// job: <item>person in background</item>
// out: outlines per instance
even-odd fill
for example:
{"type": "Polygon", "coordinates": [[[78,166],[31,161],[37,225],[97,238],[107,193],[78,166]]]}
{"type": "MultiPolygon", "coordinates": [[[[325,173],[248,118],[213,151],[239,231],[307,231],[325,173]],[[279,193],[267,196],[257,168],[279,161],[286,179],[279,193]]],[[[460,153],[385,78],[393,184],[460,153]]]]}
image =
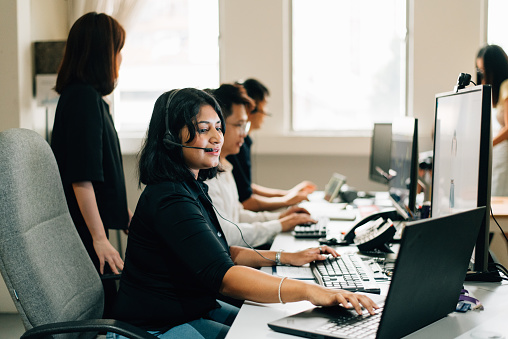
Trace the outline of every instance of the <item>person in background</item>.
{"type": "MultiPolygon", "coordinates": [[[[84,15],[76,21],[69,32],[64,55],[58,73],[55,89],[60,95],[56,110],[51,142],[52,147],[59,169],[70,214],[85,247],[99,273],[119,273],[123,268],[123,262],[118,251],[112,246],[108,239],[108,229],[127,229],[130,221],[131,213],[128,208],[122,158],[119,141],[109,107],[104,97],[112,92],[115,87],[121,62],[121,52],[125,39],[125,31],[117,21],[108,15],[92,12],[84,15]]],[[[105,280],[105,317],[108,317],[116,292],[114,280],[105,280]]]]}
{"type": "Polygon", "coordinates": [[[257,247],[264,245],[268,247],[278,233],[292,230],[296,225],[311,222],[316,223],[317,221],[311,218],[305,209],[295,206],[290,207],[282,213],[276,212],[254,212],[245,209],[239,201],[236,184],[232,174],[233,167],[226,159],[228,155],[238,153],[248,132],[250,124],[245,108],[249,106],[249,101],[243,96],[240,87],[229,84],[223,84],[217,89],[209,91],[219,103],[227,126],[227,131],[224,135],[224,142],[221,152],[220,163],[225,172],[218,174],[215,178],[205,181],[209,188],[209,193],[218,215],[218,219],[230,246],[257,247]]]}
{"type": "MultiPolygon", "coordinates": [[[[253,140],[247,135],[239,153],[228,155],[227,160],[233,165],[233,174],[237,186],[239,197],[239,201],[243,204],[244,208],[253,211],[272,211],[284,207],[295,205],[302,201],[307,200],[307,196],[316,189],[316,185],[308,181],[304,181],[289,190],[284,190],[265,187],[256,184],[252,182],[251,166],[251,151],[253,140]]],[[[243,87],[249,97],[253,99],[255,104],[253,110],[247,113],[251,126],[251,130],[259,130],[264,122],[265,117],[271,115],[266,111],[267,101],[270,92],[262,83],[255,79],[248,79],[241,83],[237,83],[237,85],[243,87]]]]}
{"type": "Polygon", "coordinates": [[[492,86],[493,125],[493,147],[491,196],[508,196],[508,80],[508,57],[502,48],[496,45],[487,45],[479,50],[476,60],[477,72],[477,84],[488,84],[492,86]]]}
{"type": "MultiPolygon", "coordinates": [[[[312,248],[293,253],[255,250],[229,245],[215,214],[204,180],[212,179],[218,172],[219,160],[224,140],[223,131],[231,126],[225,125],[220,107],[212,96],[201,90],[187,88],[164,93],[156,101],[146,137],[139,156],[139,181],[146,186],[139,199],[130,227],[124,268],[114,311],[114,318],[144,328],[160,338],[224,338],[239,309],[216,299],[221,295],[237,299],[269,303],[308,300],[316,305],[328,306],[341,304],[360,313],[362,304],[371,314],[378,305],[366,296],[341,290],[328,289],[318,285],[269,275],[253,268],[281,263],[299,265],[326,258],[325,254],[337,256],[337,252],[329,247],[312,248]]],[[[118,334],[108,333],[108,338],[122,338],[118,334]]]]}

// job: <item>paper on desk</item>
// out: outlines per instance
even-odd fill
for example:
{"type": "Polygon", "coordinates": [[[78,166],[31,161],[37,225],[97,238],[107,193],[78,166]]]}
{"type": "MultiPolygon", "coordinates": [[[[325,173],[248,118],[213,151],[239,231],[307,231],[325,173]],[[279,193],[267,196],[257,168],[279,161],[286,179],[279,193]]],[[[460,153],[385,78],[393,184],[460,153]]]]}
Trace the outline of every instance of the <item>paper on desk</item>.
{"type": "Polygon", "coordinates": [[[295,266],[274,266],[273,273],[273,275],[276,275],[282,277],[286,277],[296,279],[310,279],[314,280],[314,277],[312,273],[311,269],[308,265],[306,266],[297,267],[295,266]]]}

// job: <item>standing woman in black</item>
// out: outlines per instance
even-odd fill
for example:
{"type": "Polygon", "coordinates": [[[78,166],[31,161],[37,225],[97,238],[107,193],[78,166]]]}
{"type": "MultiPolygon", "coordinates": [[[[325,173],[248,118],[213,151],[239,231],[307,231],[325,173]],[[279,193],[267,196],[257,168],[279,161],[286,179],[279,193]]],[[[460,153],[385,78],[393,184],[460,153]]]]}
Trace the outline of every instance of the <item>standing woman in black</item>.
{"type": "MultiPolygon", "coordinates": [[[[67,41],[64,55],[58,74],[55,89],[60,95],[56,111],[52,135],[51,145],[57,161],[69,210],[76,228],[96,268],[101,274],[109,272],[117,273],[123,269],[123,262],[118,252],[108,240],[108,229],[127,229],[132,215],[128,209],[122,160],[119,141],[108,104],[103,97],[110,94],[115,87],[121,60],[121,52],[125,39],[125,31],[117,21],[108,15],[92,12],[84,15],[75,22],[70,31],[67,41]]],[[[105,315],[107,315],[116,291],[113,281],[105,284],[105,315]]]]}

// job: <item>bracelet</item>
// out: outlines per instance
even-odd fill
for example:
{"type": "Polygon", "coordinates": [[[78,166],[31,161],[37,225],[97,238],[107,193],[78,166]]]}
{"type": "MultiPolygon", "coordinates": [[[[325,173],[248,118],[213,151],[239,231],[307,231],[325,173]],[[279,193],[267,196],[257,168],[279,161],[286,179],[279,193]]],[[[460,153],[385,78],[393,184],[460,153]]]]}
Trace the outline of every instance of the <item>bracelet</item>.
{"type": "Polygon", "coordinates": [[[281,261],[280,260],[281,254],[283,250],[282,249],[280,250],[276,253],[275,258],[276,265],[282,265],[281,261]]]}
{"type": "Polygon", "coordinates": [[[281,296],[281,288],[283,281],[288,277],[283,277],[280,281],[278,291],[278,295],[279,301],[281,304],[285,304],[286,303],[282,301],[281,296]]]}

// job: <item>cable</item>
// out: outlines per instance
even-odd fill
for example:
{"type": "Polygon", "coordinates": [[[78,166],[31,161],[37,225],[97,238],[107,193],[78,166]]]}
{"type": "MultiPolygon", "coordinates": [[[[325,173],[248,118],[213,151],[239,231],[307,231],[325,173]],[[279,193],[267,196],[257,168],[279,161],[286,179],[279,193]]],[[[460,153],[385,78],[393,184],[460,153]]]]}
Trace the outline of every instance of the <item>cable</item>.
{"type": "Polygon", "coordinates": [[[492,206],[490,206],[490,209],[491,215],[493,219],[497,225],[501,232],[501,233],[504,237],[508,245],[508,239],[505,233],[494,216],[492,208],[492,206]]]}
{"type": "Polygon", "coordinates": [[[502,273],[505,277],[500,276],[500,278],[504,280],[508,280],[508,270],[502,265],[498,263],[490,263],[488,264],[489,272],[491,272],[502,273]]]}
{"type": "MultiPolygon", "coordinates": [[[[508,270],[502,265],[498,263],[493,262],[488,264],[488,271],[494,273],[498,273],[500,272],[506,276],[504,277],[499,277],[504,280],[508,280],[508,270]]],[[[508,245],[508,239],[502,228],[496,219],[493,213],[492,206],[490,206],[490,213],[492,218],[500,230],[508,245]]]]}
{"type": "Polygon", "coordinates": [[[277,264],[278,263],[274,260],[267,258],[264,256],[257,250],[248,243],[244,238],[243,233],[237,224],[226,218],[221,215],[212,202],[202,189],[201,185],[198,184],[199,187],[206,199],[208,200],[219,217],[228,222],[232,224],[239,230],[242,240],[246,245],[260,256],[266,260],[271,261],[277,264]]]}
{"type": "Polygon", "coordinates": [[[470,79],[471,84],[472,82],[474,86],[477,86],[476,83],[471,80],[470,79]]]}

